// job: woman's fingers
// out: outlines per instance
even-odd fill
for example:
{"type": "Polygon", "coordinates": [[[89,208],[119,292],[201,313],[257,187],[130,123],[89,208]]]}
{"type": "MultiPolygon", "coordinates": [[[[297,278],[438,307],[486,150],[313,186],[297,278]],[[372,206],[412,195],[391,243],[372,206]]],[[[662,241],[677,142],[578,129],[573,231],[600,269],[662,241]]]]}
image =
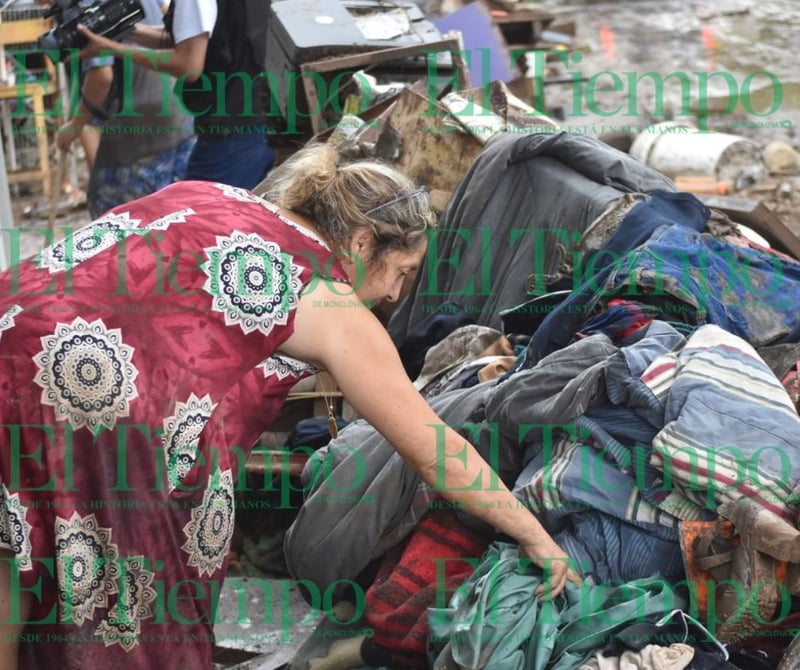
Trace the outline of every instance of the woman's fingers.
{"type": "Polygon", "coordinates": [[[566,563],[559,561],[553,561],[548,568],[544,568],[543,573],[543,580],[536,590],[536,595],[541,601],[546,602],[551,601],[561,593],[570,579],[570,571],[566,563]]]}

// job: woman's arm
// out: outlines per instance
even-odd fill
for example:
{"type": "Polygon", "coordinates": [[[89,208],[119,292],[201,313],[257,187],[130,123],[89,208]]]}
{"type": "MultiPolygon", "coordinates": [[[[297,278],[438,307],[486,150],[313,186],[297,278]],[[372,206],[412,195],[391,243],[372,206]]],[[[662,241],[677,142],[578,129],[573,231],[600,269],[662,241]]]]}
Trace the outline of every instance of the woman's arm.
{"type": "Polygon", "coordinates": [[[562,590],[568,578],[575,579],[568,569],[568,557],[552,539],[532,513],[516,499],[471,444],[443,423],[414,388],[404,371],[397,352],[385,330],[371,312],[352,296],[342,296],[350,289],[342,284],[340,293],[334,292],[324,281],[302,297],[296,314],[294,333],[281,348],[287,354],[319,364],[331,373],[348,400],[397,450],[425,481],[450,500],[460,503],[470,512],[516,540],[525,554],[546,570],[550,588],[544,590],[546,597],[552,597],[562,590]]]}

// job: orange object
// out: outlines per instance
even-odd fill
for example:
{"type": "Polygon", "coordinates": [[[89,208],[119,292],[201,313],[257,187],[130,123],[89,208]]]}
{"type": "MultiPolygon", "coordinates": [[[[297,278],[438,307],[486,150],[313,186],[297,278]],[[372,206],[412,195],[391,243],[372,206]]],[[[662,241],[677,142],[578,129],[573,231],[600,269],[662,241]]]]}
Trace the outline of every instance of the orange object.
{"type": "Polygon", "coordinates": [[[679,191],[683,191],[700,194],[709,194],[726,195],[730,193],[732,189],[730,182],[717,180],[713,177],[701,176],[679,176],[674,179],[675,184],[679,191]]]}
{"type": "MultiPolygon", "coordinates": [[[[714,531],[715,521],[702,521],[684,520],[680,522],[679,537],[687,583],[689,587],[690,613],[704,617],[708,610],[709,588],[715,595],[718,582],[722,585],[726,582],[727,578],[720,581],[713,576],[710,571],[700,568],[696,563],[696,557],[697,543],[701,536],[714,531]]],[[[716,537],[723,541],[728,541],[732,550],[740,544],[739,536],[732,522],[722,519],[716,530],[716,537]]],[[[788,570],[788,562],[775,560],[775,580],[781,583],[785,583],[788,570]]]]}
{"type": "MultiPolygon", "coordinates": [[[[688,583],[692,585],[690,589],[690,611],[704,616],[707,611],[708,595],[708,585],[713,582],[712,574],[697,567],[695,563],[695,551],[698,538],[711,530],[714,525],[714,521],[682,521],[680,525],[680,544],[683,555],[683,561],[688,583]]],[[[723,527],[728,537],[733,538],[735,533],[732,524],[728,524],[723,527]]]]}
{"type": "Polygon", "coordinates": [[[706,49],[711,52],[716,48],[716,40],[714,32],[712,28],[708,26],[701,26],[700,29],[701,38],[706,49]]]}
{"type": "Polygon", "coordinates": [[[599,29],[599,33],[602,49],[610,60],[617,60],[617,55],[615,45],[615,36],[613,30],[609,27],[607,22],[603,21],[599,29]]]}

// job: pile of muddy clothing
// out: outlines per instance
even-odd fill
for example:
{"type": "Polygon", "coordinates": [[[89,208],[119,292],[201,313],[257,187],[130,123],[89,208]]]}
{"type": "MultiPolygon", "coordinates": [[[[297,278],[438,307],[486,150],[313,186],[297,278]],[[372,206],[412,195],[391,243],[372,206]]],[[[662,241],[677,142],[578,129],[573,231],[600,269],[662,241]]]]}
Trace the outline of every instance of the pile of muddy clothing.
{"type": "MultiPolygon", "coordinates": [[[[688,195],[661,188],[658,176],[584,137],[531,136],[498,140],[481,155],[447,210],[464,214],[464,225],[452,218],[451,240],[467,239],[472,225],[492,226],[493,255],[511,254],[513,264],[494,263],[482,280],[498,283],[490,295],[435,295],[421,283],[397,315],[396,332],[413,332],[456,308],[485,327],[513,323],[513,355],[502,345],[487,359],[478,332],[456,328],[429,349],[419,386],[440,418],[473,443],[523,505],[530,508],[573,560],[585,583],[545,609],[532,596],[542,573],[515,555],[515,548],[463,509],[453,508],[415,474],[370,424],[355,421],[309,462],[305,472],[308,496],[285,540],[286,562],[294,578],[310,580],[324,590],[348,581],[361,590],[363,640],[351,644],[362,664],[447,668],[608,668],[636,659],[642,668],[774,668],[800,616],[800,534],[796,533],[800,492],[800,416],[785,386],[787,361],[799,360],[800,262],[751,242],[745,231],[688,195]],[[538,154],[524,168],[507,157],[544,145],[582,168],[599,160],[604,181],[588,184],[586,175],[560,164],[580,188],[550,201],[551,180],[539,178],[538,159],[553,167],[552,154],[538,154]],[[536,231],[555,230],[564,249],[535,266],[535,243],[522,256],[513,245],[498,245],[499,235],[519,233],[504,215],[536,214],[528,239],[543,241],[536,231]],[[483,205],[466,210],[457,197],[469,198],[473,177],[490,173],[504,206],[488,219],[483,205]],[[525,293],[532,274],[540,288],[560,288],[544,315],[529,306],[543,304],[525,293]],[[748,523],[756,517],[771,540],[756,542],[748,523]],[[748,635],[734,634],[738,621],[745,622],[748,635]],[[580,634],[601,623],[602,635],[580,634]],[[507,170],[513,188],[502,187],[507,170]],[[495,159],[495,171],[482,172],[495,159]]],[[[420,272],[451,288],[477,272],[478,251],[449,246],[437,273],[420,272]]]]}
{"type": "Polygon", "coordinates": [[[528,299],[531,294],[556,289],[572,281],[572,263],[579,253],[578,243],[587,227],[607,211],[606,219],[618,218],[644,195],[657,191],[675,191],[674,183],[662,175],[589,136],[561,133],[557,134],[504,135],[493,139],[476,159],[459,184],[440,218],[439,229],[431,234],[429,251],[409,296],[394,314],[388,328],[399,345],[411,331],[431,314],[448,310],[453,303],[462,306],[477,324],[501,328],[500,312],[528,299]]]}

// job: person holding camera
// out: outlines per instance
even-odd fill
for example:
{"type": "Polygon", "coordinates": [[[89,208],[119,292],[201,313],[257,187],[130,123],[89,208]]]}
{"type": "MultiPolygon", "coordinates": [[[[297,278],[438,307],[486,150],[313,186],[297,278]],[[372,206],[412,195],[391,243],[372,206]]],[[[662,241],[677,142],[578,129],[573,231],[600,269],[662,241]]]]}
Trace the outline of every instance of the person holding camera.
{"type": "MultiPolygon", "coordinates": [[[[91,216],[96,217],[115,206],[150,194],[174,182],[184,178],[189,157],[194,144],[191,118],[179,109],[174,99],[165,96],[160,74],[137,65],[128,67],[119,59],[109,56],[89,59],[82,63],[83,77],[76,114],[60,128],[56,138],[58,149],[68,151],[73,141],[89,126],[99,130],[100,140],[90,167],[87,201],[91,216]]],[[[160,2],[156,0],[140,0],[144,14],[143,25],[163,27],[163,16],[160,2]]]]}
{"type": "Polygon", "coordinates": [[[79,30],[88,39],[88,45],[81,52],[81,57],[91,57],[105,50],[133,59],[134,63],[178,78],[177,94],[194,120],[194,129],[197,140],[187,166],[186,179],[214,181],[244,188],[252,188],[262,180],[274,163],[274,153],[267,143],[267,115],[269,107],[269,93],[262,65],[266,47],[266,22],[269,3],[265,0],[245,0],[236,3],[214,0],[172,0],[165,16],[163,30],[136,23],[129,39],[145,49],[138,49],[98,35],[81,26],[79,30]]]}

